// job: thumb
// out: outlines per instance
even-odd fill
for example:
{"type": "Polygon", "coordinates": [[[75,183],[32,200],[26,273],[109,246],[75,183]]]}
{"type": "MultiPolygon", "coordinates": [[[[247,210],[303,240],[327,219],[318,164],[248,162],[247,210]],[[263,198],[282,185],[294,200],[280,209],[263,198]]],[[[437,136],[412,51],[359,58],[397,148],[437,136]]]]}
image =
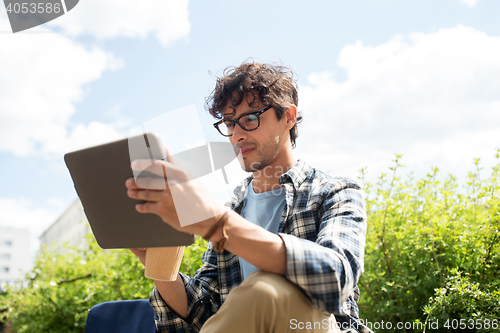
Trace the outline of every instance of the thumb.
{"type": "Polygon", "coordinates": [[[172,158],[172,151],[169,149],[171,148],[165,147],[165,151],[167,152],[167,162],[169,163],[176,164],[178,163],[176,163],[174,158],[172,158]]]}
{"type": "Polygon", "coordinates": [[[171,148],[165,147],[165,149],[167,157],[167,162],[174,164],[178,164],[177,163],[173,157],[172,157],[173,155],[170,149],[171,148]]]}

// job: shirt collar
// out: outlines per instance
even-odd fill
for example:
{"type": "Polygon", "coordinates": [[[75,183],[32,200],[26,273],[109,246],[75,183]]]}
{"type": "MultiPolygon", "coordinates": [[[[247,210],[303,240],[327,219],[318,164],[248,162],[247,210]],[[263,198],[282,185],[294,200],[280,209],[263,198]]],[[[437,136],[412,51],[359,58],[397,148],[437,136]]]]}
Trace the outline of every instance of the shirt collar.
{"type": "Polygon", "coordinates": [[[298,190],[302,184],[309,176],[313,172],[313,168],[312,168],[304,162],[299,159],[295,166],[279,177],[279,184],[283,184],[290,183],[293,185],[295,190],[298,190]]]}

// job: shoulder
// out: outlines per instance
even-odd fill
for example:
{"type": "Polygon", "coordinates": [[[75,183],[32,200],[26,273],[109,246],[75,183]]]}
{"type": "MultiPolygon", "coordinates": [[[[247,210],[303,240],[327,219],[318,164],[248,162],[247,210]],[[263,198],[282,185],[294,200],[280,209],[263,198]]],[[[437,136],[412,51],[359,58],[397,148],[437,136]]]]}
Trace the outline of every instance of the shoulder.
{"type": "Polygon", "coordinates": [[[340,205],[346,208],[345,204],[352,203],[361,210],[364,206],[365,196],[360,184],[354,180],[347,177],[336,177],[329,175],[322,171],[311,167],[309,167],[307,174],[300,185],[296,190],[294,197],[294,204],[301,209],[305,208],[314,211],[325,211],[336,208],[340,205]]]}
{"type": "Polygon", "coordinates": [[[323,172],[317,169],[312,168],[312,171],[309,176],[305,184],[307,184],[306,187],[310,187],[310,190],[320,192],[326,194],[332,194],[337,193],[344,190],[353,190],[362,191],[362,188],[358,182],[350,178],[338,176],[334,177],[323,172]]]}
{"type": "Polygon", "coordinates": [[[319,170],[315,170],[311,175],[311,187],[309,195],[310,201],[318,204],[318,213],[322,216],[349,216],[357,218],[358,223],[366,221],[366,211],[365,194],[360,184],[356,181],[347,177],[333,177],[319,170]]]}

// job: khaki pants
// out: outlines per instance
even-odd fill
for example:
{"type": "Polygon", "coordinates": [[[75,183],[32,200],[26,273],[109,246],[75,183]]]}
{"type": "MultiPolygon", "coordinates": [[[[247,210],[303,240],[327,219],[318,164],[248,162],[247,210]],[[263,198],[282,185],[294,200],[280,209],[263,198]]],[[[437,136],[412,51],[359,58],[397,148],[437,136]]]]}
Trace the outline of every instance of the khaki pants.
{"type": "Polygon", "coordinates": [[[259,271],[255,271],[237,287],[230,292],[227,299],[216,314],[207,321],[201,329],[201,333],[263,333],[326,332],[331,333],[340,331],[335,326],[335,316],[326,315],[309,301],[298,287],[280,275],[259,271]]]}

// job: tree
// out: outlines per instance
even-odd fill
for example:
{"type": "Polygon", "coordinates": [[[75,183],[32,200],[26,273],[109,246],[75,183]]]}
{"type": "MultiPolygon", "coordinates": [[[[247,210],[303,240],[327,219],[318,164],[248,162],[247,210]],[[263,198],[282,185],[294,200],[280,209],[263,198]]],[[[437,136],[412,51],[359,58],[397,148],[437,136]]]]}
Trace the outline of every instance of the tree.
{"type": "MultiPolygon", "coordinates": [[[[23,289],[9,288],[5,294],[0,296],[0,304],[6,311],[1,314],[4,321],[12,324],[12,330],[17,333],[30,332],[49,332],[53,333],[84,332],[88,310],[93,306],[99,303],[108,301],[132,299],[144,299],[149,297],[154,285],[152,281],[144,277],[144,268],[137,258],[128,250],[102,250],[97,244],[92,234],[88,234],[86,240],[87,244],[84,248],[66,247],[64,253],[55,247],[45,247],[37,256],[33,270],[28,274],[23,289]]],[[[207,243],[199,237],[194,244],[186,249],[181,266],[181,272],[192,275],[201,265],[201,256],[207,243]]]]}

